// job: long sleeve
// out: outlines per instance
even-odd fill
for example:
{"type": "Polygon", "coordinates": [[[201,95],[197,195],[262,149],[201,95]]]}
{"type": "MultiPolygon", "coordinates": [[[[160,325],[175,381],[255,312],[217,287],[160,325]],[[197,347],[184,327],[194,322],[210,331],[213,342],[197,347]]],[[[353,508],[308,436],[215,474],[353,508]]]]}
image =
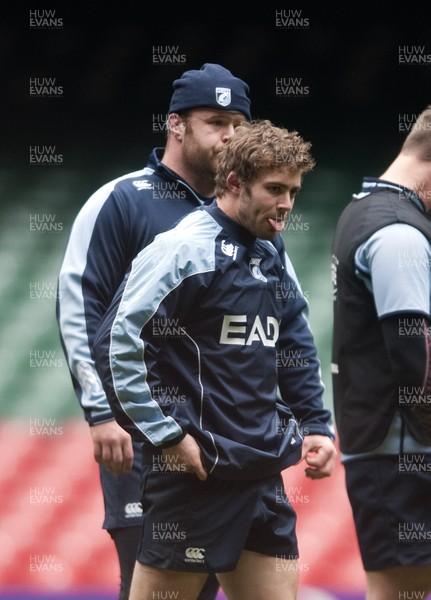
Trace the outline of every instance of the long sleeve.
{"type": "Polygon", "coordinates": [[[83,207],[76,218],[71,231],[58,279],[56,315],[61,340],[77,397],[84,411],[87,421],[92,424],[112,419],[112,413],[94,364],[92,345],[96,331],[107,308],[127,269],[130,258],[126,242],[129,232],[127,221],[113,194],[116,181],[112,182],[99,189],[83,207]]]}
{"type": "Polygon", "coordinates": [[[158,446],[165,446],[180,441],[184,434],[182,427],[171,416],[165,416],[158,403],[153,397],[149,381],[148,350],[153,331],[162,323],[178,323],[193,298],[191,293],[178,299],[178,289],[184,281],[200,271],[208,269],[206,257],[202,266],[189,260],[190,247],[185,246],[183,258],[181,243],[176,241],[174,231],[168,235],[158,236],[154,242],[138,254],[132,263],[130,272],[117,293],[100,327],[94,346],[97,368],[116,419],[134,438],[158,446]],[[146,327],[145,342],[141,334],[146,327]]]}
{"type": "Polygon", "coordinates": [[[280,326],[280,334],[277,346],[277,362],[279,387],[282,398],[288,405],[299,422],[304,435],[313,434],[321,434],[334,438],[331,412],[324,407],[323,397],[325,388],[321,376],[320,364],[313,336],[308,319],[308,304],[304,296],[292,265],[286,253],[279,250],[285,266],[284,275],[278,294],[283,302],[283,317],[280,326]]]}

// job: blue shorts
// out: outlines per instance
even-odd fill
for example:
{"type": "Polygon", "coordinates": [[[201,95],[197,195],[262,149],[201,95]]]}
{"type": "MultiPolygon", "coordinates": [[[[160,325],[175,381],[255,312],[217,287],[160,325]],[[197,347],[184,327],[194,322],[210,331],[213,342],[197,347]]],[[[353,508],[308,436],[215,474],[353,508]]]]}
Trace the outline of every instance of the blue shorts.
{"type": "Polygon", "coordinates": [[[193,474],[177,472],[155,472],[152,465],[144,466],[142,503],[144,510],[144,523],[138,557],[139,562],[155,567],[183,571],[216,573],[234,570],[242,551],[247,550],[284,559],[298,559],[298,552],[296,534],[296,514],[285,493],[282,476],[278,475],[255,481],[226,481],[210,476],[203,483],[193,474]]]}
{"type": "Polygon", "coordinates": [[[142,453],[142,445],[135,442],[133,443],[134,457],[134,462],[132,471],[126,474],[116,475],[109,471],[102,465],[100,465],[100,478],[103,495],[105,515],[102,527],[108,530],[142,525],[143,517],[142,518],[141,491],[142,453]]]}
{"type": "Polygon", "coordinates": [[[431,565],[431,455],[421,454],[405,454],[398,456],[376,456],[369,458],[345,462],[346,486],[353,513],[363,566],[366,571],[372,571],[401,566],[431,565]]]}

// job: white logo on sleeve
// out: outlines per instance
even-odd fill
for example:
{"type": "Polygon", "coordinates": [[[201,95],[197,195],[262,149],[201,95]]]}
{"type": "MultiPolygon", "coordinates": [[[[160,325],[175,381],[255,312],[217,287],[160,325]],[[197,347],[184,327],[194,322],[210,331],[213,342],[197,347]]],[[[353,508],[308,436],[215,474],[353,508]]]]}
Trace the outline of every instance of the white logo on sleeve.
{"type": "Polygon", "coordinates": [[[222,327],[219,343],[233,345],[250,345],[254,342],[260,342],[265,346],[270,347],[274,347],[279,337],[279,324],[276,318],[269,316],[266,317],[266,327],[264,328],[261,318],[257,314],[250,328],[247,319],[247,315],[224,315],[222,327]]]}
{"type": "Polygon", "coordinates": [[[141,180],[136,180],[132,182],[133,184],[139,191],[153,189],[153,186],[151,182],[145,179],[141,180]]]}
{"type": "Polygon", "coordinates": [[[90,397],[93,395],[99,394],[104,391],[93,366],[83,361],[80,361],[77,366],[77,374],[79,382],[86,395],[90,397]]]}

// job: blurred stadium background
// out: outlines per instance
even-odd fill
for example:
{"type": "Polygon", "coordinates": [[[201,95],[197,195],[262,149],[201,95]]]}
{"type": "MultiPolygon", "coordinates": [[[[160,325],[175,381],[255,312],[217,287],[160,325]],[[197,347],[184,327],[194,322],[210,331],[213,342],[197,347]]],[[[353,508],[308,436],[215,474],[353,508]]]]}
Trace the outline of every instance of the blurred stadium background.
{"type": "MultiPolygon", "coordinates": [[[[310,303],[310,318],[320,355],[328,408],[332,408],[330,375],[331,311],[330,249],[333,226],[342,207],[359,185],[363,175],[378,175],[397,152],[411,120],[431,101],[431,43],[428,26],[431,6],[425,2],[390,8],[390,15],[353,7],[351,16],[335,5],[249,9],[230,7],[192,8],[169,3],[148,9],[124,5],[119,9],[103,6],[13,10],[1,20],[2,136],[0,247],[0,321],[0,599],[116,599],[118,568],[111,539],[101,528],[103,509],[97,467],[93,460],[90,437],[74,395],[59,342],[55,319],[55,285],[68,233],[77,210],[94,190],[110,179],[141,167],[152,147],[164,144],[160,123],[167,110],[172,81],[185,70],[199,67],[205,62],[219,62],[250,83],[253,115],[297,130],[312,143],[317,169],[307,176],[284,240],[310,303]],[[33,89],[51,86],[50,95],[33,89]]],[[[330,480],[318,482],[305,481],[301,464],[285,472],[286,490],[298,513],[298,532],[300,547],[300,597],[306,600],[363,599],[364,580],[345,491],[341,464],[330,480]]]]}

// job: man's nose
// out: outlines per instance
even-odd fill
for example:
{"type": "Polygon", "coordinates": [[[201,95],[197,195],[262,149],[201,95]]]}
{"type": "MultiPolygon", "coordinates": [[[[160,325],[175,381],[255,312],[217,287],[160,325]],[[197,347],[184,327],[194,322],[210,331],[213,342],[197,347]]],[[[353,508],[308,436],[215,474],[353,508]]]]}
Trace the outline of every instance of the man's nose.
{"type": "Polygon", "coordinates": [[[233,135],[235,130],[235,128],[233,124],[227,124],[223,131],[222,140],[224,143],[228,141],[233,135]]]}
{"type": "Polygon", "coordinates": [[[290,213],[293,208],[294,202],[294,197],[289,193],[291,192],[287,192],[283,197],[278,205],[278,210],[283,211],[290,213]]]}

